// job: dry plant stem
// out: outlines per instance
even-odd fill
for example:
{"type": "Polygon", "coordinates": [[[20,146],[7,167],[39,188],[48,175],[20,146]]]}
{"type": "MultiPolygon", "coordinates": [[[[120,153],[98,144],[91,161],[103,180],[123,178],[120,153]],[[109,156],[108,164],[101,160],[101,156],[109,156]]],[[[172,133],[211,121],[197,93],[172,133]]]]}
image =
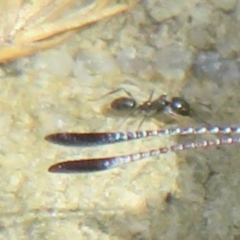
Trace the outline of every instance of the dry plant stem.
{"type": "Polygon", "coordinates": [[[4,62],[35,53],[37,51],[49,48],[62,42],[73,34],[80,28],[86,25],[117,14],[127,10],[133,6],[133,0],[129,0],[125,3],[117,3],[112,6],[109,0],[95,0],[94,2],[77,12],[73,6],[77,4],[75,0],[65,0],[54,2],[47,0],[40,2],[36,0],[28,4],[23,4],[21,0],[12,0],[12,2],[5,6],[0,3],[0,8],[8,13],[1,17],[0,22],[4,26],[0,35],[0,43],[2,42],[2,46],[0,45],[0,62],[4,62]],[[64,11],[68,11],[65,9],[74,9],[72,13],[68,13],[64,15],[64,11]],[[17,5],[10,4],[14,2],[17,5]]]}

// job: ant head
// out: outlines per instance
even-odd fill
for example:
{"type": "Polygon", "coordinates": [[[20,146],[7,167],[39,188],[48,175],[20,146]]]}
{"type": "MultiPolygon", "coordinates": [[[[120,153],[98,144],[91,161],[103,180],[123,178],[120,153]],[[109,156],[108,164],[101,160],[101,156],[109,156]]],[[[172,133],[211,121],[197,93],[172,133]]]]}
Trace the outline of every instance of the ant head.
{"type": "Polygon", "coordinates": [[[185,116],[190,116],[192,115],[192,111],[189,103],[185,100],[179,97],[173,97],[170,105],[171,109],[174,114],[185,116]]]}

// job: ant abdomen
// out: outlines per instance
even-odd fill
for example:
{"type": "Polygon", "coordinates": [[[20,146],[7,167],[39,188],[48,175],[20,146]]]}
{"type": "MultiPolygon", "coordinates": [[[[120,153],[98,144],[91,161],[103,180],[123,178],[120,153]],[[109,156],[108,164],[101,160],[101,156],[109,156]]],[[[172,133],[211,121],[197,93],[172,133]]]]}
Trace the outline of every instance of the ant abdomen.
{"type": "Polygon", "coordinates": [[[122,98],[118,98],[112,101],[111,105],[111,109],[118,111],[131,111],[136,108],[137,104],[135,99],[126,97],[120,97],[122,98]]]}

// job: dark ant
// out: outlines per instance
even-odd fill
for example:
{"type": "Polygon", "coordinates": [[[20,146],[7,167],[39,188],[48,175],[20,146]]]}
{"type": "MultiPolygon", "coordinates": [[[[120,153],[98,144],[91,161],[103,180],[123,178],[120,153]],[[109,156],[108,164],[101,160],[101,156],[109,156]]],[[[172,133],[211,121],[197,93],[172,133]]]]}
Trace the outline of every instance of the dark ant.
{"type": "MultiPolygon", "coordinates": [[[[120,88],[108,94],[115,93],[122,90],[130,97],[121,97],[116,99],[111,102],[111,109],[118,113],[127,112],[126,120],[129,116],[133,115],[136,113],[140,113],[144,117],[141,121],[138,128],[139,130],[144,121],[145,117],[155,117],[159,114],[164,114],[167,116],[171,115],[174,116],[185,116],[189,117],[193,116],[193,111],[190,106],[188,102],[182,98],[178,97],[174,97],[169,100],[166,94],[161,95],[154,100],[152,100],[154,91],[151,92],[149,99],[141,104],[138,104],[137,102],[130,92],[122,88],[120,88]]],[[[168,119],[167,122],[170,123],[174,122],[174,119],[168,119]]]]}
{"type": "Polygon", "coordinates": [[[167,95],[165,94],[162,95],[156,99],[152,101],[151,102],[152,95],[152,93],[149,100],[142,103],[142,104],[138,105],[135,99],[131,97],[121,97],[114,100],[111,104],[111,109],[118,111],[138,111],[142,113],[143,115],[148,116],[152,116],[159,113],[165,113],[175,115],[187,116],[191,116],[192,115],[192,111],[189,103],[185,100],[182,98],[178,97],[174,97],[170,100],[167,100],[167,95]]]}

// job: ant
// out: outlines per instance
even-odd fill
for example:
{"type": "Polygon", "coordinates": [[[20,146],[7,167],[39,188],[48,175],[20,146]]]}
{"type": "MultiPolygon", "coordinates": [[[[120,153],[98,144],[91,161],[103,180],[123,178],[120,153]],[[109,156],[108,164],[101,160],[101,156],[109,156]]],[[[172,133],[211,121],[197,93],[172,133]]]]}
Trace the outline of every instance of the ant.
{"type": "MultiPolygon", "coordinates": [[[[129,96],[127,97],[120,97],[116,99],[111,102],[110,108],[116,112],[120,113],[127,112],[127,117],[136,113],[139,113],[144,116],[144,117],[140,123],[138,128],[140,128],[144,121],[145,117],[154,117],[160,114],[164,114],[167,116],[171,115],[174,116],[185,116],[189,117],[193,116],[193,111],[190,106],[188,102],[182,98],[178,97],[174,97],[169,100],[167,94],[161,94],[157,99],[152,100],[154,92],[152,90],[148,100],[142,103],[143,104],[138,104],[137,102],[130,92],[122,88],[120,88],[108,94],[112,94],[122,90],[129,96]]],[[[173,120],[171,119],[170,123],[173,120]]]]}
{"type": "Polygon", "coordinates": [[[152,92],[149,99],[141,104],[138,105],[135,99],[131,97],[121,97],[116,99],[112,101],[111,105],[111,109],[118,111],[140,111],[143,115],[148,116],[152,116],[159,113],[166,113],[176,115],[187,116],[191,116],[192,112],[190,105],[187,101],[182,98],[178,97],[174,97],[170,100],[167,99],[167,94],[164,94],[159,97],[153,101],[151,100],[153,92],[152,92]]]}

